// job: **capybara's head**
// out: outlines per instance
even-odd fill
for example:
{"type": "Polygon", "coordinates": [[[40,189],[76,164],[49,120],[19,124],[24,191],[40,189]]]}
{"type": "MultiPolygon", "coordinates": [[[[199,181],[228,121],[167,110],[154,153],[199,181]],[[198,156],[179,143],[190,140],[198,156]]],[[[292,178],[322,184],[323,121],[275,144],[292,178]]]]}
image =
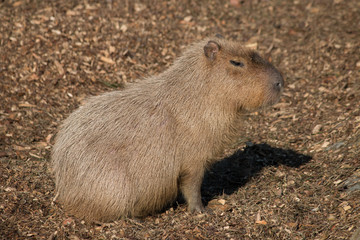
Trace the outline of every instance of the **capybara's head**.
{"type": "Polygon", "coordinates": [[[272,64],[260,57],[258,53],[250,49],[244,47],[239,43],[233,41],[229,41],[222,38],[217,37],[206,41],[203,50],[203,57],[211,75],[211,79],[214,77],[220,80],[222,85],[223,93],[226,94],[230,104],[235,104],[236,108],[240,111],[244,110],[251,111],[274,104],[278,101],[284,85],[284,81],[281,74],[272,64]]]}

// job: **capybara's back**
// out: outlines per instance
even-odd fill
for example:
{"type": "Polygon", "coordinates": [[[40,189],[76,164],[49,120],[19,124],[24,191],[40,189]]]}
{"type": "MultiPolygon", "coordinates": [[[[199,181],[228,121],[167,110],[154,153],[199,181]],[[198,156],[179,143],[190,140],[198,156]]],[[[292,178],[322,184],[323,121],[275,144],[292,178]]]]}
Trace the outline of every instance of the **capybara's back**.
{"type": "Polygon", "coordinates": [[[203,211],[200,189],[205,169],[216,160],[223,150],[235,141],[239,135],[237,127],[241,122],[241,113],[275,103],[278,99],[283,85],[283,80],[279,72],[269,63],[265,61],[256,53],[243,47],[238,43],[218,38],[209,38],[190,46],[180,58],[167,70],[159,75],[131,84],[123,90],[111,92],[89,99],[86,104],[75,111],[64,121],[57,136],[52,155],[52,161],[55,178],[57,199],[67,211],[88,220],[111,221],[123,216],[144,216],[160,210],[175,199],[180,190],[183,194],[190,211],[203,211]]]}

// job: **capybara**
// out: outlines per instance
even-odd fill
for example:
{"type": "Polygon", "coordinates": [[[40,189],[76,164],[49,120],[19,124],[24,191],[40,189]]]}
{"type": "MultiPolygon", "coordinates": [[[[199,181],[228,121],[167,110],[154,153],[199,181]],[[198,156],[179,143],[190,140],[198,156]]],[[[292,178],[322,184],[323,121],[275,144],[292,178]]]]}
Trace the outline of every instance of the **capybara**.
{"type": "Polygon", "coordinates": [[[183,195],[190,212],[200,212],[204,210],[201,198],[201,186],[205,170],[213,163],[219,159],[225,149],[234,144],[240,135],[239,128],[242,114],[273,104],[278,101],[284,82],[278,70],[252,50],[243,47],[240,43],[217,37],[205,39],[186,48],[185,52],[176,60],[170,68],[159,74],[127,85],[125,89],[111,92],[90,98],[85,104],[71,114],[63,123],[56,138],[52,153],[52,162],[56,186],[56,198],[68,212],[90,221],[111,221],[123,217],[140,217],[159,211],[175,200],[180,191],[183,195]]]}

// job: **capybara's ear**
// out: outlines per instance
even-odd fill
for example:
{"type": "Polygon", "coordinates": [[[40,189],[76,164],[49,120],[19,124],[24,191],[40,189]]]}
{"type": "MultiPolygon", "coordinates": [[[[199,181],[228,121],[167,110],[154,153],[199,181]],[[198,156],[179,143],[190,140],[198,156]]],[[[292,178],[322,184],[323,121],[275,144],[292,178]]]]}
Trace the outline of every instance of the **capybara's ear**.
{"type": "Polygon", "coordinates": [[[217,42],[213,41],[209,41],[204,47],[204,53],[206,57],[212,61],[213,60],[217,57],[216,56],[220,49],[220,45],[217,42]]]}
{"type": "Polygon", "coordinates": [[[220,39],[224,39],[224,36],[218,33],[217,34],[216,32],[215,37],[220,39]]]}

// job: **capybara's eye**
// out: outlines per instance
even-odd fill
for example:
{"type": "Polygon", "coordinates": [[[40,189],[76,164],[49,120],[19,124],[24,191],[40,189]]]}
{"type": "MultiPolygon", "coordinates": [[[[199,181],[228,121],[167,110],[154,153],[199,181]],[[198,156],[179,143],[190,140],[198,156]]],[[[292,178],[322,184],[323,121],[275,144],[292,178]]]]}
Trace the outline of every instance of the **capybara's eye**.
{"type": "Polygon", "coordinates": [[[244,65],[244,63],[242,62],[231,60],[230,59],[230,63],[235,66],[238,67],[243,67],[244,65]]]}

